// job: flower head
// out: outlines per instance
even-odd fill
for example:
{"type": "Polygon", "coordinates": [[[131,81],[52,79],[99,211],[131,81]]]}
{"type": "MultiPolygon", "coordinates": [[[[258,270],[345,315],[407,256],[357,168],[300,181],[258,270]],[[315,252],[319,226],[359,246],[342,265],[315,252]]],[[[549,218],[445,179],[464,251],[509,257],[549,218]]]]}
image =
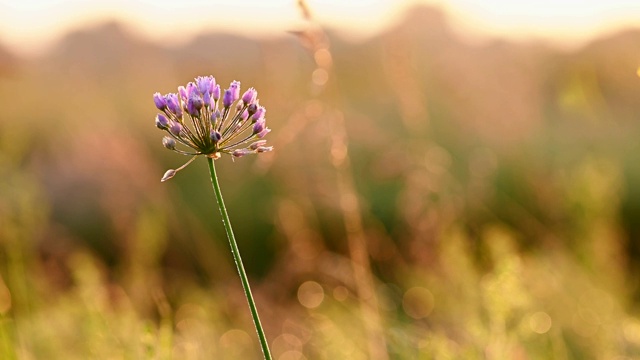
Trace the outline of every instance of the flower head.
{"type": "Polygon", "coordinates": [[[162,181],[172,178],[177,172],[185,167],[199,155],[204,155],[214,159],[220,158],[222,154],[227,154],[235,158],[247,155],[271,151],[272,146],[265,146],[266,140],[261,139],[271,131],[266,127],[265,108],[258,104],[257,91],[251,87],[240,98],[240,82],[234,80],[223,93],[213,76],[202,76],[183,86],[178,86],[178,92],[164,95],[156,92],[153,96],[155,106],[163,113],[156,115],[156,126],[168,134],[163,139],[164,147],[184,155],[193,155],[192,159],[178,169],[166,171],[162,181]],[[178,144],[186,148],[180,150],[178,144]]]}

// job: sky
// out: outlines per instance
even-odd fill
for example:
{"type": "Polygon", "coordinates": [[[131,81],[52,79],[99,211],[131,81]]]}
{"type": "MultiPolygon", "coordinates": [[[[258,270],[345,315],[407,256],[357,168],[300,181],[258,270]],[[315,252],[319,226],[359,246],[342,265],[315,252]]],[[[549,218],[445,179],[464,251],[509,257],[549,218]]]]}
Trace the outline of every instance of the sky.
{"type": "MultiPolygon", "coordinates": [[[[250,34],[276,35],[304,26],[295,0],[60,0],[0,0],[0,43],[19,53],[41,52],[70,30],[95,25],[117,18],[140,34],[160,41],[184,42],[203,30],[215,29],[250,34]]],[[[343,0],[306,0],[317,21],[342,31],[348,36],[359,37],[370,36],[396,23],[409,6],[419,3],[432,4],[446,11],[455,30],[464,36],[482,38],[497,36],[512,38],[544,38],[560,44],[579,44],[595,36],[631,26],[640,27],[640,0],[343,0]]]]}

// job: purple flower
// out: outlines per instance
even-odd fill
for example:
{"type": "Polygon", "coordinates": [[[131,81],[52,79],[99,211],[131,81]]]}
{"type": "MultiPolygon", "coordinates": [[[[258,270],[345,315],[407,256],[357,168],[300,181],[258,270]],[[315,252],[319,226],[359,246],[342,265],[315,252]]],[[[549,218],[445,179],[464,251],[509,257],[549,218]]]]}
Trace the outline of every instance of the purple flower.
{"type": "Polygon", "coordinates": [[[163,130],[167,129],[169,125],[169,121],[164,115],[160,114],[159,113],[156,117],[156,122],[155,120],[156,125],[158,128],[163,130]]]}
{"type": "Polygon", "coordinates": [[[182,117],[182,109],[177,94],[173,93],[169,93],[165,97],[167,104],[167,109],[177,117],[180,118],[182,117]]]}
{"type": "Polygon", "coordinates": [[[271,132],[271,129],[267,128],[264,129],[255,135],[260,139],[265,137],[267,134],[271,132]]]}
{"type": "Polygon", "coordinates": [[[250,145],[249,148],[253,150],[257,150],[256,149],[265,145],[267,141],[265,140],[258,140],[250,145]]]}
{"type": "Polygon", "coordinates": [[[223,135],[219,132],[215,130],[212,130],[210,133],[210,137],[213,143],[217,143],[221,140],[222,136],[223,135]]]}
{"type": "Polygon", "coordinates": [[[252,116],[252,120],[255,122],[259,120],[259,119],[263,119],[266,112],[266,110],[263,106],[259,106],[256,110],[254,114],[252,116]]]}
{"type": "Polygon", "coordinates": [[[226,89],[223,96],[223,105],[225,108],[229,108],[233,103],[235,101],[233,98],[233,93],[230,89],[226,89]]]}
{"type": "Polygon", "coordinates": [[[198,91],[196,84],[192,82],[189,82],[186,87],[186,99],[189,99],[195,92],[197,95],[198,91]]]}
{"type": "Polygon", "coordinates": [[[256,149],[257,153],[271,152],[273,150],[273,146],[261,146],[256,149]]]}
{"type": "Polygon", "coordinates": [[[257,92],[254,88],[250,88],[243,94],[242,99],[242,100],[245,106],[246,105],[253,104],[257,98],[257,92]]]}
{"type": "Polygon", "coordinates": [[[196,93],[198,92],[192,92],[187,102],[187,111],[191,116],[196,117],[200,115],[200,111],[203,107],[204,103],[203,99],[196,93]]]}
{"type": "Polygon", "coordinates": [[[167,104],[167,103],[164,97],[158,92],[157,92],[155,93],[154,93],[153,97],[155,105],[159,110],[163,110],[166,108],[167,104]]]}
{"type": "Polygon", "coordinates": [[[240,85],[241,85],[239,81],[233,81],[230,85],[229,90],[232,92],[234,101],[238,100],[240,96],[240,85]]]}
{"type": "Polygon", "coordinates": [[[246,149],[242,148],[244,149],[237,149],[232,152],[232,156],[240,158],[239,157],[254,153],[253,152],[253,151],[246,149]]]}
{"type": "Polygon", "coordinates": [[[169,128],[169,132],[175,136],[180,136],[180,135],[182,131],[182,126],[181,124],[177,122],[173,122],[169,128]]]}
{"type": "Polygon", "coordinates": [[[201,94],[205,94],[206,92],[210,93],[212,92],[215,85],[216,85],[214,76],[201,76],[194,79],[196,80],[196,84],[198,89],[201,94]]]}
{"type": "Polygon", "coordinates": [[[266,125],[264,107],[258,105],[257,91],[252,87],[240,97],[240,82],[236,81],[231,82],[230,87],[224,91],[220,105],[221,89],[213,76],[201,76],[183,86],[178,86],[178,92],[164,95],[157,93],[153,95],[154,103],[163,113],[156,115],[156,126],[170,135],[163,138],[162,142],[164,147],[184,155],[193,155],[192,159],[179,168],[167,171],[161,181],[167,181],[199,155],[204,155],[215,160],[220,158],[222,154],[238,157],[271,151],[274,147],[266,146],[266,140],[262,139],[271,131],[266,125]],[[178,145],[183,146],[187,149],[179,149],[178,145]]]}
{"type": "Polygon", "coordinates": [[[212,98],[210,94],[210,91],[207,91],[202,94],[202,96],[204,104],[207,108],[211,107],[212,103],[212,98]]]}
{"type": "Polygon", "coordinates": [[[182,101],[186,102],[187,98],[187,91],[185,86],[179,86],[178,88],[178,92],[182,101]]]}
{"type": "Polygon", "coordinates": [[[256,134],[257,134],[264,130],[266,125],[266,121],[262,118],[257,121],[255,123],[253,127],[253,133],[256,134]]]}

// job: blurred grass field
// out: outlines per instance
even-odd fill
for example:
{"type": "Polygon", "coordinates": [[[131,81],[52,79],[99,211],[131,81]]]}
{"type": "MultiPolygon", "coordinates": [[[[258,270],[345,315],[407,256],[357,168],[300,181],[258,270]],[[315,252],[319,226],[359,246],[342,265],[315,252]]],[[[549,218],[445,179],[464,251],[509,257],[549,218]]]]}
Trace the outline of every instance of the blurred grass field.
{"type": "Polygon", "coordinates": [[[153,92],[169,93],[195,76],[213,74],[221,85],[240,79],[243,88],[256,87],[265,106],[275,152],[236,160],[217,160],[223,191],[274,359],[640,359],[640,186],[640,29],[611,35],[569,52],[544,43],[495,40],[472,45],[454,35],[441,12],[417,7],[396,28],[365,42],[350,42],[329,31],[327,40],[291,36],[269,39],[251,39],[222,34],[205,34],[185,45],[166,47],[138,38],[121,25],[109,24],[73,32],[46,53],[25,59],[0,50],[0,359],[260,359],[260,349],[224,233],[203,160],[196,162],[167,183],[158,182],[165,169],[178,167],[185,160],[161,147],[161,134],[154,126],[153,92]],[[385,344],[382,353],[370,339],[381,330],[385,344]],[[364,252],[367,267],[355,258],[364,252]],[[370,276],[369,286],[358,274],[370,276]]]}

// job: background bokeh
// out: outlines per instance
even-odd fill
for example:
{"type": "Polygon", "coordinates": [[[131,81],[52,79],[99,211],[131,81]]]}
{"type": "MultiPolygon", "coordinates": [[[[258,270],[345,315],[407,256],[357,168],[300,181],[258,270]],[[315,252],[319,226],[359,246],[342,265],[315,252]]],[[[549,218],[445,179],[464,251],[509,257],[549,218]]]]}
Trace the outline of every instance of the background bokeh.
{"type": "Polygon", "coordinates": [[[154,125],[153,92],[172,92],[198,75],[213,75],[224,86],[234,79],[259,90],[260,103],[266,107],[274,152],[232,161],[228,156],[216,161],[222,188],[275,359],[631,359],[640,357],[640,77],[640,29],[631,29],[603,36],[572,50],[535,40],[469,42],[452,30],[444,11],[422,6],[409,9],[398,23],[372,38],[352,40],[312,22],[280,37],[248,37],[218,32],[204,33],[181,45],[148,41],[117,21],[72,31],[45,52],[26,56],[0,48],[0,359],[247,359],[260,358],[260,351],[202,158],[165,183],[158,182],[165,170],[182,165],[184,158],[161,147],[162,134],[154,125]]]}

